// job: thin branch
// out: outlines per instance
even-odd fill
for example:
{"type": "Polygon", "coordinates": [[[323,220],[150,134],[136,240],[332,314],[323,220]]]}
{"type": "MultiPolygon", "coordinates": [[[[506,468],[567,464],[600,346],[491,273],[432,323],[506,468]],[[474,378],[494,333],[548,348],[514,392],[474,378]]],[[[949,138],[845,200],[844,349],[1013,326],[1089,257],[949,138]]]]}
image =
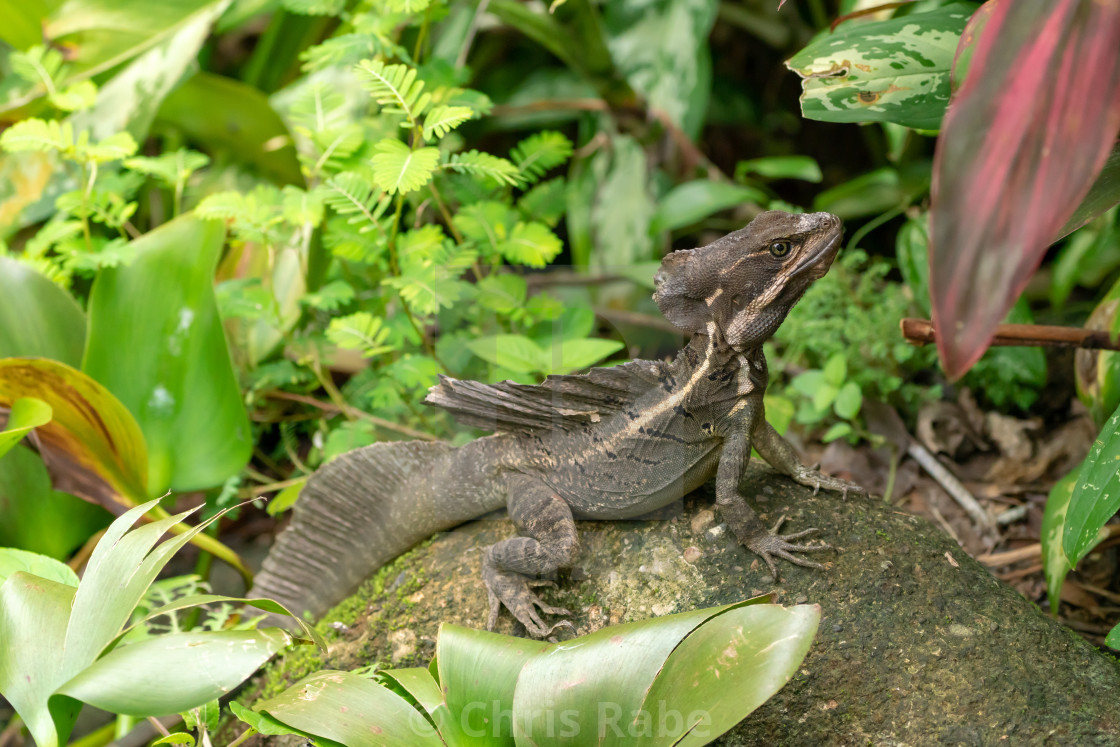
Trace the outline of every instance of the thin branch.
{"type": "MultiPolygon", "coordinates": [[[[1107,331],[1071,327],[1023,324],[999,324],[996,329],[996,333],[990,344],[994,346],[1024,346],[1077,347],[1089,349],[1120,350],[1120,339],[1111,338],[1107,331]]],[[[936,342],[936,332],[931,321],[922,319],[906,318],[901,320],[900,325],[904,338],[909,342],[916,345],[923,345],[936,342]]]]}
{"type": "Polygon", "coordinates": [[[419,430],[374,416],[345,403],[341,405],[316,399],[317,398],[279,390],[271,390],[263,393],[265,398],[293,401],[312,406],[327,412],[341,413],[353,418],[363,419],[378,427],[397,432],[418,439],[433,441],[439,440],[436,436],[419,430]]]}

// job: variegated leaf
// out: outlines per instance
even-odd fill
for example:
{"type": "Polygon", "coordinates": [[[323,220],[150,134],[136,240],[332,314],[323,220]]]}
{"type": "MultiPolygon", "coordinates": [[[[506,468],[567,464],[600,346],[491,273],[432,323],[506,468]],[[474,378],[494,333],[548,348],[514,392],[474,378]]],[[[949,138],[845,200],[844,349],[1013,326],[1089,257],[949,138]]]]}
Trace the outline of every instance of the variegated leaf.
{"type": "Polygon", "coordinates": [[[802,113],[806,118],[834,122],[884,121],[922,129],[938,129],[949,100],[951,69],[959,38],[976,5],[972,3],[955,3],[931,12],[911,15],[879,22],[847,22],[835,33],[823,33],[785,64],[803,78],[802,113]]]}

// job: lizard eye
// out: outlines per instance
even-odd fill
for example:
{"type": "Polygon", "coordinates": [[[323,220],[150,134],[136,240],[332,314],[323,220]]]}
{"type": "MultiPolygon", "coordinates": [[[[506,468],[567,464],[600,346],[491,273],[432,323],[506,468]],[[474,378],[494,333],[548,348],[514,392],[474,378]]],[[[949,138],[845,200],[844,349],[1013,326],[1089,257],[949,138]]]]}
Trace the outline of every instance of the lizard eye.
{"type": "Polygon", "coordinates": [[[769,251],[771,255],[777,258],[783,258],[789,254],[791,248],[791,244],[788,240],[773,241],[769,246],[769,251]]]}

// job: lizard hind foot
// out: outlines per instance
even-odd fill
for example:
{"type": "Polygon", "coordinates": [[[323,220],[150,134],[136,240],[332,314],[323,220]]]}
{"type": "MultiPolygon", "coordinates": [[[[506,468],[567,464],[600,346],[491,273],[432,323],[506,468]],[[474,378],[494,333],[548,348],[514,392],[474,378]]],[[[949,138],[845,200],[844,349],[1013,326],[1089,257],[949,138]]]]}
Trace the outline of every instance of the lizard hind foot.
{"type": "Polygon", "coordinates": [[[500,570],[487,561],[483,563],[483,578],[487,589],[490,609],[487,624],[487,631],[494,631],[502,605],[506,607],[517,621],[521,623],[532,638],[541,639],[549,637],[559,628],[574,630],[574,626],[569,620],[561,620],[551,625],[543,621],[539,614],[556,615],[571,615],[570,610],[545,604],[531,588],[537,586],[556,586],[552,582],[544,580],[533,580],[520,573],[500,570]]]}
{"type": "Polygon", "coordinates": [[[799,557],[793,553],[813,552],[832,549],[831,545],[824,543],[816,545],[794,544],[789,541],[812,535],[820,530],[812,528],[780,536],[778,532],[786,517],[782,515],[769,531],[760,531],[744,543],[750,550],[760,556],[766,562],[775,583],[779,580],[776,558],[780,558],[799,566],[820,569],[824,568],[821,564],[799,557]]]}

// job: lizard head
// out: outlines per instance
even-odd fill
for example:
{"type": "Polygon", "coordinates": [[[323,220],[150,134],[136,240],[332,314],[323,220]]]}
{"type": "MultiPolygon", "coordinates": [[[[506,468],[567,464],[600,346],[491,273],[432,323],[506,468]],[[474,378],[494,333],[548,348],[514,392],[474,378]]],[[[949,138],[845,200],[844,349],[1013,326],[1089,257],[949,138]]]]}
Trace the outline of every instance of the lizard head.
{"type": "Polygon", "coordinates": [[[701,248],[676,251],[666,256],[656,274],[654,299],[666,318],[678,328],[688,333],[707,333],[709,323],[713,323],[731,347],[739,351],[756,348],[772,335],[808,287],[827,272],[839,249],[842,227],[840,219],[828,213],[794,214],[778,211],[763,212],[745,227],[701,248]]]}

